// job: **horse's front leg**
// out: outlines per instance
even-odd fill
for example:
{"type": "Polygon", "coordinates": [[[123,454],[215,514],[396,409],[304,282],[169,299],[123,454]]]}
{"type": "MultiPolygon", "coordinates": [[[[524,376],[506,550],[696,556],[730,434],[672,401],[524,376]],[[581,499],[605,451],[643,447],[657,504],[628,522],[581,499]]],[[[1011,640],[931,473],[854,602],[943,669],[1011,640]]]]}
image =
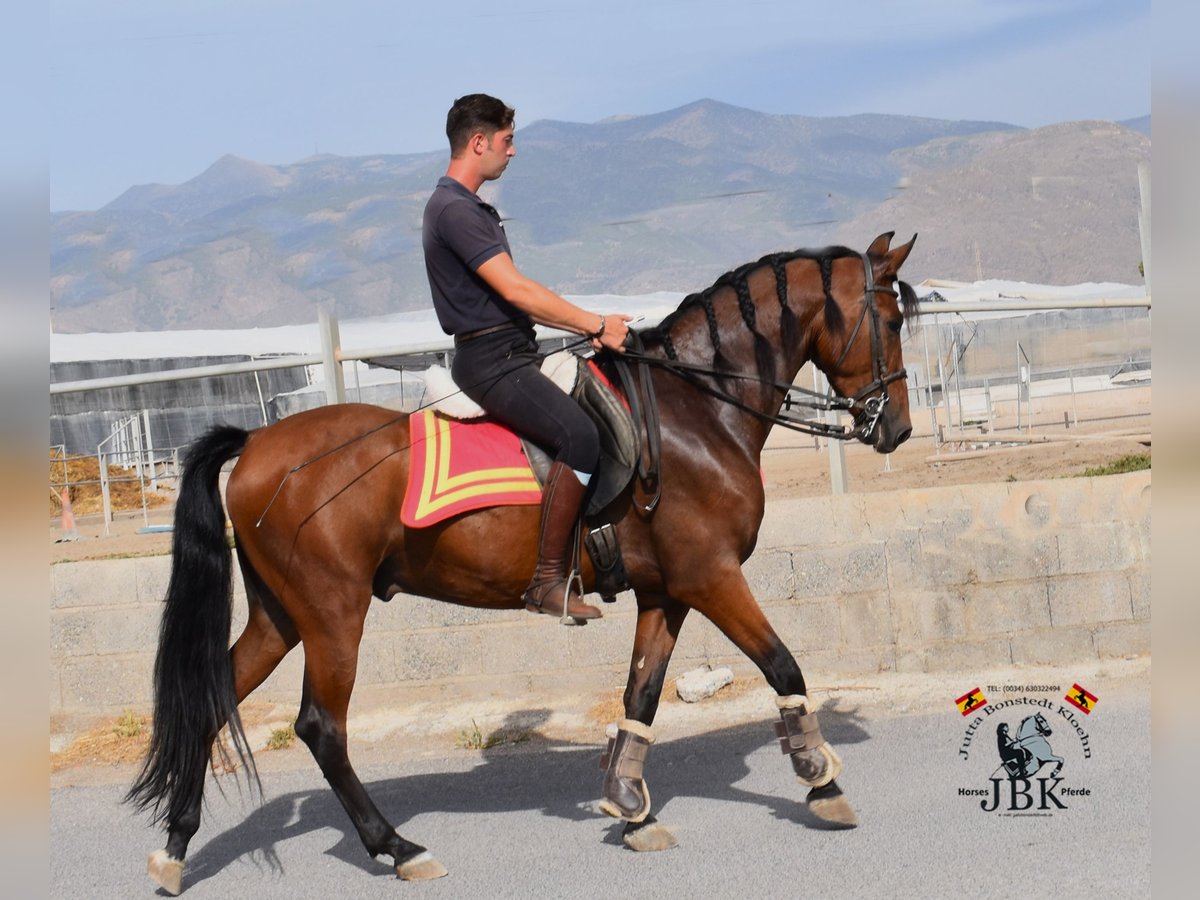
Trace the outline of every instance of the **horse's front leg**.
{"type": "Polygon", "coordinates": [[[615,734],[610,734],[608,747],[601,761],[605,774],[600,809],[607,814],[625,821],[623,839],[627,846],[639,851],[663,850],[676,846],[676,838],[650,814],[651,804],[649,790],[644,779],[644,767],[653,737],[651,726],[658,708],[667,668],[683,622],[688,612],[687,607],[668,598],[647,599],[639,594],[639,609],[634,646],[624,698],[625,717],[617,726],[615,734]]]}
{"type": "Polygon", "coordinates": [[[858,823],[853,810],[835,781],[842,770],[842,762],[821,733],[813,705],[808,698],[804,677],[794,657],[770,625],[746,583],[739,566],[729,565],[716,577],[689,582],[677,594],[684,603],[702,613],[756,664],[776,693],[780,720],[775,727],[783,753],[788,756],[798,780],[810,788],[807,798],[809,809],[821,819],[852,828],[858,823]]]}

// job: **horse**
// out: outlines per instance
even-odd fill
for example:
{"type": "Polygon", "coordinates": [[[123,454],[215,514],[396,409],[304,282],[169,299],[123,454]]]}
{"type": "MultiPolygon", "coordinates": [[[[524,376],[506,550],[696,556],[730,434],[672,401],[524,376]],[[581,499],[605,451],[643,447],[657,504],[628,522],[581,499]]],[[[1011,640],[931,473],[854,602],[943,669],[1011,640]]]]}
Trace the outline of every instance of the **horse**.
{"type": "MultiPolygon", "coordinates": [[[[301,703],[294,725],[372,857],[389,856],[399,879],[439,878],[447,871],[426,848],[401,836],[373,803],[348,759],[346,722],[366,613],[372,599],[408,594],[485,609],[516,609],[535,565],[539,512],[537,506],[503,506],[458,515],[429,528],[406,528],[400,515],[409,466],[408,416],[364,404],[338,404],[303,412],[252,432],[219,425],[190,445],[176,505],[172,564],[154,667],[153,731],[146,758],[125,799],[166,827],[166,846],[150,855],[149,874],[168,893],[180,893],[188,845],[199,826],[206,771],[217,753],[240,758],[252,780],[257,778],[237,707],[299,643],[305,651],[301,703]],[[244,629],[230,647],[234,554],[245,584],[249,611],[244,629]],[[218,480],[224,464],[236,457],[222,504],[218,480]],[[226,725],[232,749],[216,737],[226,725]],[[226,516],[232,525],[234,553],[227,537],[226,516]]],[[[638,332],[640,347],[598,364],[637,367],[657,398],[659,482],[649,503],[641,471],[603,511],[618,537],[638,610],[622,719],[608,749],[601,810],[624,821],[624,841],[636,851],[674,846],[674,836],[652,816],[644,768],[667,667],[684,621],[692,610],[709,619],[757,666],[778,697],[777,733],[814,814],[841,826],[856,825],[855,813],[836,782],[842,763],[821,733],[800,666],[764,616],[741,571],[754,548],[766,504],[759,457],[772,425],[790,421],[781,413],[800,367],[810,360],[823,372],[855,424],[841,434],[888,454],[912,433],[900,338],[903,322],[920,310],[914,290],[897,276],[917,237],[893,249],[889,232],[876,238],[864,253],[840,246],[775,253],[727,273],[654,326],[638,332]]],[[[595,585],[595,567],[583,557],[579,574],[587,591],[595,585]]]]}
{"type": "Polygon", "coordinates": [[[1023,719],[1018,727],[1014,745],[1022,749],[1028,756],[1023,768],[1022,777],[1029,777],[1035,774],[1048,762],[1055,762],[1051,777],[1058,775],[1064,763],[1064,759],[1054,754],[1046,737],[1053,733],[1044,715],[1040,712],[1023,719]]]}

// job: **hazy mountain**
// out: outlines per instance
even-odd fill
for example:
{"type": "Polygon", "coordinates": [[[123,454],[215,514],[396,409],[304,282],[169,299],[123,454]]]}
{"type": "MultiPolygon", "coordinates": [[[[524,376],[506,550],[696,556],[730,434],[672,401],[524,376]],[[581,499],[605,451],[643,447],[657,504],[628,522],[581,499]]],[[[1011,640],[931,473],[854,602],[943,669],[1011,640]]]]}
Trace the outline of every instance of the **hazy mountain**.
{"type": "MultiPolygon", "coordinates": [[[[722,272],[771,251],[839,242],[862,248],[880,231],[922,234],[905,273],[911,278],[997,276],[1052,283],[1137,279],[1137,163],[1149,160],[1149,137],[1115,123],[1074,123],[1029,131],[1004,124],[876,115],[830,118],[767,115],[705,100],[669,112],[583,124],[541,121],[518,130],[518,154],[502,180],[485,187],[506,219],[515,258],[524,271],[564,293],[691,291],[706,287],[722,272]]],[[[227,155],[185,184],[135,186],[98,211],[51,215],[51,289],[56,331],[99,331],[261,326],[314,321],[319,305],[351,317],[429,306],[418,230],[425,199],[445,167],[446,152],[422,154],[311,158],[275,167],[227,155]]]]}
{"type": "Polygon", "coordinates": [[[1132,130],[1138,131],[1144,134],[1148,137],[1151,136],[1151,115],[1146,115],[1137,118],[1121,121],[1120,124],[1132,130]]]}
{"type": "Polygon", "coordinates": [[[1015,134],[983,135],[966,140],[937,140],[892,155],[908,175],[906,190],[837,229],[838,240],[849,244],[887,221],[905,240],[914,230],[921,235],[905,273],[971,281],[989,278],[1056,284],[1109,281],[1132,284],[1140,283],[1141,248],[1137,217],[1140,201],[1137,165],[1150,159],[1150,138],[1111,122],[1073,122],[1015,134]]]}

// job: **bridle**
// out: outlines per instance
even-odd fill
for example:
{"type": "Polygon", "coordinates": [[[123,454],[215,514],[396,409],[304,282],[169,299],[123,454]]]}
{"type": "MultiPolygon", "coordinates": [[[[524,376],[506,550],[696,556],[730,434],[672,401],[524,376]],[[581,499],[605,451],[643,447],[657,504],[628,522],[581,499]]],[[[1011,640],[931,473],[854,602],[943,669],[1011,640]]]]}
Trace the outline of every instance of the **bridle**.
{"type": "Polygon", "coordinates": [[[817,392],[785,382],[683,362],[676,359],[647,356],[637,348],[627,349],[621,357],[666,370],[682,378],[698,389],[746,412],[757,418],[794,431],[840,440],[865,439],[872,435],[888,403],[887,385],[908,376],[904,367],[892,373],[887,371],[877,298],[880,293],[898,296],[893,289],[876,284],[869,258],[864,254],[859,254],[864,270],[865,281],[861,312],[842,353],[832,369],[836,370],[846,359],[865,320],[869,319],[872,361],[872,380],[851,397],[845,398],[817,392]],[[721,379],[749,381],[785,392],[782,408],[774,414],[765,413],[747,404],[719,385],[721,379]],[[833,424],[794,414],[792,408],[800,407],[818,412],[833,411],[850,412],[855,406],[862,406],[851,427],[833,424]]]}
{"type": "MultiPolygon", "coordinates": [[[[872,380],[850,399],[851,406],[861,403],[862,411],[856,419],[855,425],[856,429],[862,424],[864,436],[872,433],[883,413],[889,398],[886,388],[889,383],[908,377],[904,366],[895,372],[886,372],[879,308],[876,299],[879,292],[886,292],[895,298],[896,292],[889,288],[877,286],[874,281],[873,270],[868,258],[864,253],[861,257],[864,268],[865,284],[861,313],[840,357],[831,369],[837,370],[844,361],[851,349],[864,321],[869,315],[871,332],[872,380]]],[[[850,437],[859,436],[852,433],[850,437]]]]}

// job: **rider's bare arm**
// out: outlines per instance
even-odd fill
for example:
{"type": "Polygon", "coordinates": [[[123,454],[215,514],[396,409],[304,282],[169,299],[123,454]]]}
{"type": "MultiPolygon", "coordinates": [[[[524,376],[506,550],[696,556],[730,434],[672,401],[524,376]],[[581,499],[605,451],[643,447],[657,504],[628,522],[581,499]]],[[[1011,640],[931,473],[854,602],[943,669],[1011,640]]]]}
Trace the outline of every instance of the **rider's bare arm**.
{"type": "Polygon", "coordinates": [[[595,345],[620,350],[628,331],[627,322],[629,317],[623,314],[602,315],[584,310],[520,272],[508,253],[499,253],[478,267],[477,273],[499,294],[539,324],[592,337],[595,345]]]}

